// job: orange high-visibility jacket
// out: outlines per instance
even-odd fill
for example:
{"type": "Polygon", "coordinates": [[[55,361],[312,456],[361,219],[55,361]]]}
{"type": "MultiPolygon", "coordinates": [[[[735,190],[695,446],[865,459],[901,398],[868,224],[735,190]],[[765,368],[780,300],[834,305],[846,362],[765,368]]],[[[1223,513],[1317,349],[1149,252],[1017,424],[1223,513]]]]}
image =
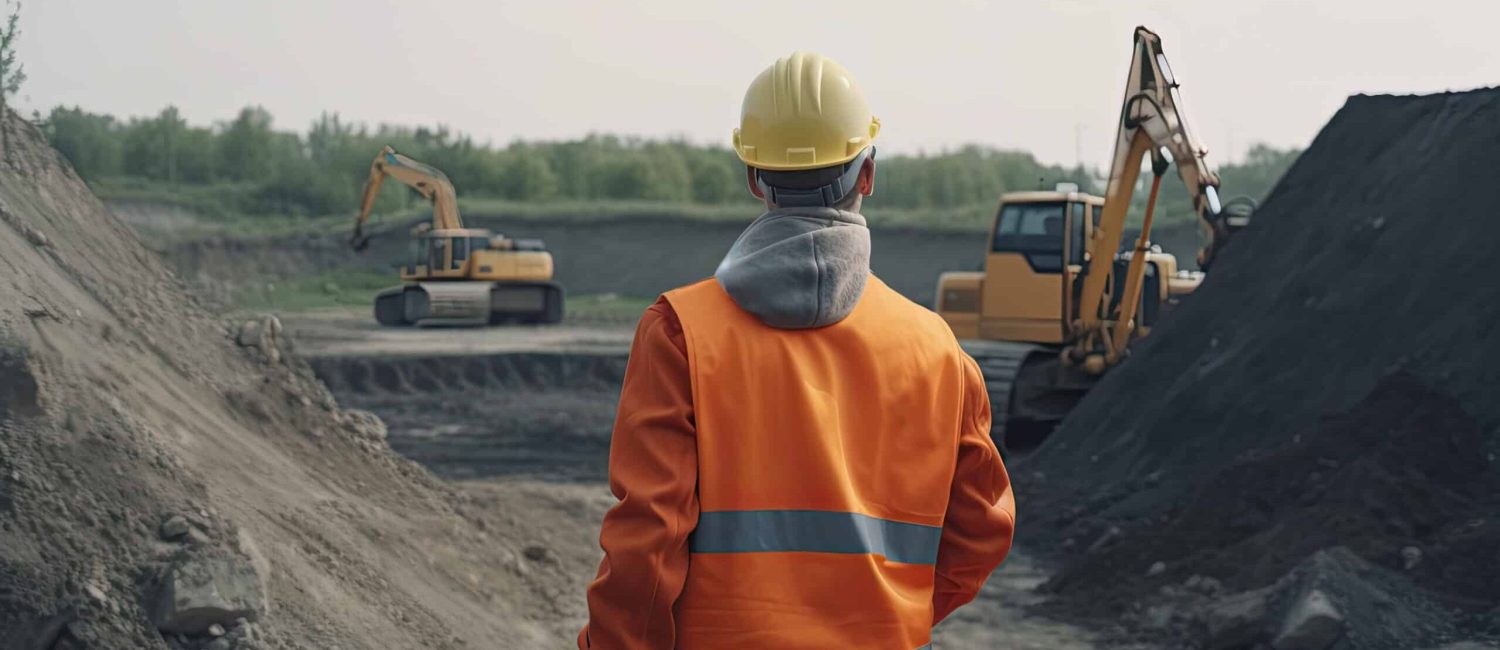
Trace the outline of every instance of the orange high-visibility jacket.
{"type": "Polygon", "coordinates": [[[623,388],[611,454],[611,488],[620,501],[605,518],[600,540],[606,554],[589,594],[590,624],[578,637],[581,649],[914,649],[928,645],[931,627],[974,595],[1008,551],[1014,529],[1014,503],[1008,478],[989,434],[989,408],[981,374],[939,317],[907,300],[871,276],[855,309],[842,321],[819,329],[773,329],[739,308],[713,279],[667,293],[641,320],[623,388]]]}

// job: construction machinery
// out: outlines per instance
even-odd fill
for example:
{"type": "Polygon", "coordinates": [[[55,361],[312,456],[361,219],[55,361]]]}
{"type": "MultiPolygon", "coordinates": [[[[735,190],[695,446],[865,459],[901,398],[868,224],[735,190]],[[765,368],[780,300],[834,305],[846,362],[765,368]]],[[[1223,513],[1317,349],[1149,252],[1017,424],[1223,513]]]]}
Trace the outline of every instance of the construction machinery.
{"type": "Polygon", "coordinates": [[[476,326],[511,322],[549,324],[562,321],[565,291],[553,279],[553,258],[540,240],[512,239],[481,229],[465,227],[460,216],[454,186],[441,171],[403,155],[387,145],[373,160],[350,243],[357,252],[367,247],[369,239],[363,232],[382,184],[387,177],[407,185],[432,203],[432,219],[413,228],[410,257],[399,273],[404,284],[378,293],[373,312],[378,323],[391,326],[476,326]]]}
{"type": "Polygon", "coordinates": [[[1219,202],[1219,179],[1184,116],[1179,86],[1163,53],[1158,35],[1138,26],[1105,197],[1097,197],[1063,185],[1056,190],[1003,194],[988,239],[983,272],[945,272],[939,279],[936,307],[983,369],[991,399],[993,417],[992,434],[1004,452],[1021,452],[1037,447],[1103,374],[1125,358],[1132,342],[1141,337],[1181,299],[1198,288],[1204,273],[1179,269],[1176,258],[1150,243],[1156,199],[1164,173],[1175,163],[1206,236],[1197,260],[1205,270],[1238,231],[1248,224],[1254,204],[1238,199],[1228,206],[1219,202]],[[1129,205],[1146,155],[1151,161],[1153,177],[1141,229],[1131,249],[1120,252],[1129,205]]]}

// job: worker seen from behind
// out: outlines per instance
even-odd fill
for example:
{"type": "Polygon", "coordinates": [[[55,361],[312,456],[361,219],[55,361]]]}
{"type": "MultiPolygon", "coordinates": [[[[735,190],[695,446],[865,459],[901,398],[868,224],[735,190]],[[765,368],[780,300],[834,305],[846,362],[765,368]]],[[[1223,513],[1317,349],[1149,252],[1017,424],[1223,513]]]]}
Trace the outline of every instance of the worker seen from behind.
{"type": "Polygon", "coordinates": [[[610,455],[610,485],[619,502],[604,517],[600,539],[606,557],[588,591],[589,623],[579,636],[579,647],[599,650],[869,649],[910,650],[929,646],[932,627],[974,596],[1011,547],[1015,513],[1008,475],[988,434],[991,414],[981,372],[940,317],[902,297],[869,272],[870,234],[860,208],[875,187],[875,140],[881,127],[846,68],[818,54],[800,52],[779,60],[754,79],[746,94],[733,144],[747,168],[748,189],[768,207],[736,240],[712,278],[665,293],[640,319],[623,385],[610,455]]]}

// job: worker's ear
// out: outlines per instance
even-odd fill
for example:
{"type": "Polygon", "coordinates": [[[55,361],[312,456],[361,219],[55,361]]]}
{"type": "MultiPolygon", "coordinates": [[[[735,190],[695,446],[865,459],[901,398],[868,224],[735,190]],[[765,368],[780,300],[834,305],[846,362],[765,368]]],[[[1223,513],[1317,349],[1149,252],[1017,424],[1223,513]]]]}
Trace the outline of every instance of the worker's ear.
{"type": "Polygon", "coordinates": [[[756,178],[756,173],[755,169],[747,166],[746,169],[748,187],[751,194],[758,199],[765,200],[764,194],[760,188],[756,178]]]}
{"type": "Polygon", "coordinates": [[[875,179],[876,163],[872,155],[866,159],[863,164],[856,185],[856,189],[862,196],[869,196],[873,194],[875,183],[875,179]]]}

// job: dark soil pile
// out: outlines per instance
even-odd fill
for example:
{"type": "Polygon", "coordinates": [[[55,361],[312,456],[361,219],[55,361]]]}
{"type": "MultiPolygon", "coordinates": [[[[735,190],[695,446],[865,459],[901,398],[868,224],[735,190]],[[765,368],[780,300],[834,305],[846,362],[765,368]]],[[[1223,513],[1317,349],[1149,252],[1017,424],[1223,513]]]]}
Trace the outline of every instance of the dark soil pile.
{"type": "Polygon", "coordinates": [[[1031,524],[1031,542],[1063,554],[1066,568],[1051,586],[1067,601],[1096,612],[1101,601],[1115,613],[1195,574],[1214,578],[1233,591],[1268,585],[1319,549],[1343,545],[1376,567],[1392,567],[1451,603],[1471,611],[1490,609],[1500,597],[1500,462],[1500,401],[1494,398],[1500,379],[1500,282],[1495,282],[1486,243],[1500,240],[1491,187],[1500,164],[1500,90],[1426,96],[1352,97],[1264,202],[1252,225],[1225,254],[1204,286],[1095,389],[1043,449],[1018,467],[1023,521],[1031,524]]]}
{"type": "Polygon", "coordinates": [[[1419,584],[1479,604],[1488,603],[1500,583],[1500,525],[1485,518],[1496,510],[1499,483],[1488,476],[1481,426],[1451,397],[1434,392],[1408,374],[1400,371],[1380,381],[1370,395],[1348,412],[1327,417],[1321,426],[1282,446],[1249,450],[1184,496],[1182,504],[1159,524],[1145,526],[1079,559],[1052,584],[1058,590],[1108,591],[1115,586],[1156,588],[1192,575],[1210,576],[1242,589],[1276,581],[1293,565],[1320,550],[1341,545],[1378,564],[1407,571],[1419,584]],[[1114,579],[1144,574],[1159,560],[1170,569],[1134,585],[1114,579]]]}

